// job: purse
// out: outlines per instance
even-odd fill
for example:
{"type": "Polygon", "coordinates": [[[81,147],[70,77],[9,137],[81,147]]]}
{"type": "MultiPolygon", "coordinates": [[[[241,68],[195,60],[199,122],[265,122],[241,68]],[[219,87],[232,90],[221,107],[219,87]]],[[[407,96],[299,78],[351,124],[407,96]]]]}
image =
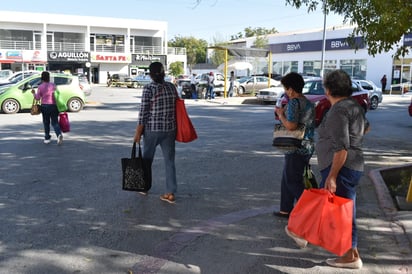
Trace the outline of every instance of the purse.
{"type": "Polygon", "coordinates": [[[284,150],[292,150],[297,149],[302,147],[302,142],[305,132],[305,125],[301,124],[299,124],[297,128],[294,130],[289,130],[282,124],[275,124],[274,128],[273,137],[273,141],[272,145],[279,149],[284,150]]]}
{"type": "Polygon", "coordinates": [[[146,192],[150,190],[152,181],[151,171],[151,167],[149,163],[143,159],[141,149],[140,142],[139,147],[138,157],[136,157],[136,142],[134,142],[132,149],[131,158],[121,158],[122,172],[122,189],[127,191],[131,191],[146,192]]]}
{"type": "Polygon", "coordinates": [[[70,125],[67,112],[62,112],[64,113],[59,113],[59,121],[58,121],[60,128],[62,132],[69,132],[70,130],[70,125]]]}
{"type": "Polygon", "coordinates": [[[303,178],[305,189],[316,188],[318,188],[319,187],[315,176],[311,168],[310,164],[307,164],[304,169],[303,178]]]}
{"type": "Polygon", "coordinates": [[[37,115],[41,114],[41,106],[39,101],[35,99],[33,99],[32,108],[31,106],[30,114],[33,115],[37,115]]]}
{"type": "Polygon", "coordinates": [[[288,229],[297,235],[305,239],[312,244],[320,246],[337,255],[341,256],[351,248],[352,244],[352,229],[353,207],[353,200],[337,196],[324,189],[313,189],[305,189],[289,216],[288,229]]]}
{"type": "Polygon", "coordinates": [[[180,142],[184,142],[184,143],[193,141],[197,139],[197,134],[195,129],[188,115],[185,107],[184,100],[180,99],[177,95],[176,102],[176,141],[180,142]]]}

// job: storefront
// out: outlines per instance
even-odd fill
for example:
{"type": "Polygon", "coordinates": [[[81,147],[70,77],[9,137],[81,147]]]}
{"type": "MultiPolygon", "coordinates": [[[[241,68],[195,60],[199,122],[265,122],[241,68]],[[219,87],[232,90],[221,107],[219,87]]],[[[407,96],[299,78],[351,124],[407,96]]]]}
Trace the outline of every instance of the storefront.
{"type": "Polygon", "coordinates": [[[132,61],[129,67],[129,75],[133,76],[144,75],[148,74],[149,65],[153,62],[160,62],[163,64],[167,64],[167,59],[166,55],[161,55],[139,54],[132,54],[132,61]]]}
{"type": "Polygon", "coordinates": [[[119,53],[107,52],[109,53],[103,52],[91,52],[91,79],[92,83],[98,83],[103,84],[107,82],[108,74],[119,73],[124,73],[128,74],[128,67],[131,62],[131,54],[119,53]]]}
{"type": "Polygon", "coordinates": [[[55,71],[73,74],[85,74],[89,79],[90,71],[90,52],[80,51],[48,51],[47,55],[48,59],[48,69],[51,71],[55,71]]]}
{"type": "Polygon", "coordinates": [[[15,72],[29,70],[37,70],[41,71],[45,70],[47,61],[47,55],[45,51],[39,50],[0,50],[0,59],[1,69],[9,69],[15,72]]]}

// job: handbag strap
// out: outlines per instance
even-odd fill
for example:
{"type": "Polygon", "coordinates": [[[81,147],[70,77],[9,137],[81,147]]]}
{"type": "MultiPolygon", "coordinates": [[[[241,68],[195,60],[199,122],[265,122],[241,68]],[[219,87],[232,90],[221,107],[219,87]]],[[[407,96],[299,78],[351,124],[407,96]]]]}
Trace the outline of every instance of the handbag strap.
{"type": "MultiPolygon", "coordinates": [[[[131,158],[136,158],[136,142],[133,142],[132,150],[131,154],[131,158]]],[[[140,143],[138,143],[139,150],[138,155],[139,158],[142,158],[142,152],[140,143]]]]}

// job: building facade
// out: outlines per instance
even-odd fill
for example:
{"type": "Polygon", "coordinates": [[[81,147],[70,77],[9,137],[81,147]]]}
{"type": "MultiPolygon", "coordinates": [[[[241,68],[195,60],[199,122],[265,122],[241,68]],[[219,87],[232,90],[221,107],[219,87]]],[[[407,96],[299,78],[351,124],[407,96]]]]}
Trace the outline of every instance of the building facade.
{"type": "Polygon", "coordinates": [[[128,74],[132,76],[147,73],[149,64],[154,61],[160,61],[167,67],[174,62],[181,62],[185,70],[187,61],[185,48],[167,48],[167,22],[159,21],[98,17],[35,13],[0,11],[0,69],[10,69],[14,71],[29,70],[39,70],[62,71],[74,74],[86,74],[93,83],[106,83],[108,75],[119,72],[128,74]]]}
{"type": "MultiPolygon", "coordinates": [[[[325,47],[323,51],[323,29],[307,30],[293,32],[272,34],[267,36],[269,49],[271,53],[272,65],[271,73],[283,75],[289,72],[293,71],[309,75],[321,76],[322,53],[324,62],[324,73],[336,69],[344,69],[350,76],[359,78],[371,80],[380,86],[380,80],[385,73],[388,79],[388,83],[396,84],[410,82],[412,77],[412,56],[407,56],[398,59],[394,59],[395,49],[391,51],[372,56],[368,54],[367,45],[363,44],[361,37],[355,37],[354,41],[357,49],[347,42],[347,38],[354,28],[349,26],[329,27],[325,33],[325,47]]],[[[241,40],[233,41],[231,43],[236,46],[252,47],[256,38],[249,38],[241,40]]],[[[255,73],[267,73],[268,69],[267,61],[261,61],[255,68],[255,73]]],[[[399,42],[408,45],[412,45],[412,35],[405,35],[403,40],[399,42]]]]}

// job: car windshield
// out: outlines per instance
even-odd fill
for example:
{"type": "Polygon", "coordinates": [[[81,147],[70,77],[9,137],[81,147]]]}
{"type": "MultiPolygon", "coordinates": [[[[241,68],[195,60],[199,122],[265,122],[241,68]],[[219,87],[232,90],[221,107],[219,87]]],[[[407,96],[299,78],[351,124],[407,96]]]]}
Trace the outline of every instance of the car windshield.
{"type": "Polygon", "coordinates": [[[322,95],[325,93],[324,90],[322,83],[322,81],[307,81],[304,86],[302,92],[303,94],[322,95]]]}
{"type": "Polygon", "coordinates": [[[243,77],[238,80],[239,83],[243,83],[252,78],[249,77],[243,77]]]}

